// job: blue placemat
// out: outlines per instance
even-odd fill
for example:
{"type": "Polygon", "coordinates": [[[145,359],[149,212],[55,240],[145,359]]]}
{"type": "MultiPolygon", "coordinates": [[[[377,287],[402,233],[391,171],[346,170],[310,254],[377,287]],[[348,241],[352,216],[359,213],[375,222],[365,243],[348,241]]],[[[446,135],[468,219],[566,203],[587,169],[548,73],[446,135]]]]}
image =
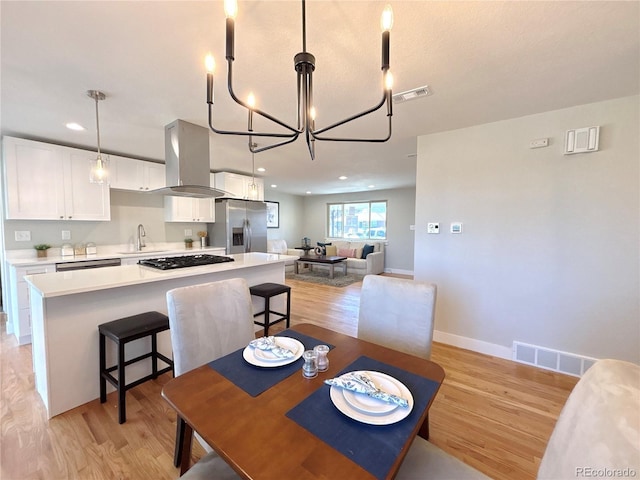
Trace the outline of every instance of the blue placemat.
{"type": "Polygon", "coordinates": [[[377,478],[385,478],[419,419],[421,414],[438,388],[438,383],[366,356],[361,356],[337,375],[356,370],[370,370],[385,373],[399,380],[408,387],[414,397],[414,407],[408,417],[395,424],[383,426],[368,425],[352,419],[341,413],[333,404],[330,398],[330,385],[324,385],[288,412],[286,416],[291,419],[352,460],[377,478]]]}
{"type": "MultiPolygon", "coordinates": [[[[211,362],[208,365],[253,397],[257,396],[294,373],[300,371],[304,362],[302,357],[289,365],[268,368],[255,366],[247,363],[243,357],[243,348],[211,362]]],[[[313,349],[316,345],[327,344],[330,348],[334,346],[313,337],[302,334],[293,330],[286,330],[276,335],[295,338],[304,344],[305,350],[313,349]]]]}

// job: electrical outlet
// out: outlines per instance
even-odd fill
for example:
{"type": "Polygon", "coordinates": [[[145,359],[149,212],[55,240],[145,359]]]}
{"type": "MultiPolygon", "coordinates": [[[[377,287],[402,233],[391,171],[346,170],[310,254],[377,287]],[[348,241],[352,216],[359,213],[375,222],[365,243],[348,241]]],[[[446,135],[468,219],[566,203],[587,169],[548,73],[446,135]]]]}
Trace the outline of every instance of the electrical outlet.
{"type": "Polygon", "coordinates": [[[185,229],[184,232],[185,237],[189,237],[193,235],[192,230],[193,229],[185,229]]]}
{"type": "Polygon", "coordinates": [[[31,235],[30,231],[15,231],[15,240],[18,241],[31,241],[31,235]]]}
{"type": "Polygon", "coordinates": [[[427,224],[427,233],[432,234],[438,234],[439,232],[439,223],[431,222],[427,224]]]}
{"type": "Polygon", "coordinates": [[[61,236],[62,240],[70,240],[71,238],[71,232],[67,230],[63,230],[61,236]]]}

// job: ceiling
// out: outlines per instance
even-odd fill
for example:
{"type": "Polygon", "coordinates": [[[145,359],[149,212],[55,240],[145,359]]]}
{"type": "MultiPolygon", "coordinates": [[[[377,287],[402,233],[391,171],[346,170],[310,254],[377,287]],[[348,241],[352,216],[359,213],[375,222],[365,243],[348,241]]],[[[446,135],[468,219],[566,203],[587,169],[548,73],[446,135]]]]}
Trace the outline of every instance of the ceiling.
{"type": "MultiPolygon", "coordinates": [[[[255,155],[256,167],[263,167],[266,188],[275,183],[280,192],[305,195],[415,186],[416,136],[639,93],[640,61],[640,1],[442,1],[393,1],[394,25],[391,35],[391,63],[396,93],[428,84],[434,95],[394,106],[393,135],[387,144],[316,142],[316,160],[310,160],[304,140],[255,155]]],[[[211,51],[217,60],[214,119],[217,128],[238,129],[246,127],[246,111],[230,102],[226,89],[224,16],[222,1],[1,1],[1,134],[95,149],[95,106],[85,93],[89,88],[104,91],[108,98],[100,104],[101,144],[105,152],[158,161],[164,160],[164,126],[177,118],[207,127],[204,56],[211,51]],[[68,131],[64,124],[74,121],[88,128],[83,132],[68,131]]],[[[317,57],[314,81],[318,128],[376,105],[382,95],[380,63],[381,41],[379,18],[386,1],[308,1],[307,6],[307,49],[317,57]]],[[[254,91],[258,107],[290,123],[295,123],[295,75],[292,56],[301,50],[300,2],[281,1],[240,1],[236,27],[234,89],[242,99],[254,91]]],[[[245,137],[211,135],[211,169],[251,173],[251,158],[245,137]]],[[[386,124],[384,109],[341,131],[346,135],[384,136],[386,124]]],[[[274,128],[256,120],[254,128],[274,128]]]]}

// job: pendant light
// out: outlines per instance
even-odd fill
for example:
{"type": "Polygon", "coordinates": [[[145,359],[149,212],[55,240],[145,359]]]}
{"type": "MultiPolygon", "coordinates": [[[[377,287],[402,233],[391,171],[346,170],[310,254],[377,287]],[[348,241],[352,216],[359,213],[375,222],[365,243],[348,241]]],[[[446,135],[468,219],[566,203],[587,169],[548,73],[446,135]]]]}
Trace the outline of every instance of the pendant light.
{"type": "MultiPolygon", "coordinates": [[[[249,186],[248,196],[250,200],[258,200],[258,188],[255,182],[255,155],[252,150],[252,182],[249,186]]],[[[258,145],[254,143],[255,144],[249,146],[252,147],[254,148],[258,145]]]]}
{"type": "Polygon", "coordinates": [[[95,100],[96,116],[97,144],[97,158],[89,160],[90,166],[90,177],[89,179],[91,183],[104,184],[109,184],[109,174],[108,165],[109,161],[107,157],[102,155],[100,144],[100,134],[98,108],[98,102],[105,99],[106,95],[102,92],[95,90],[88,90],[86,95],[95,100]]]}

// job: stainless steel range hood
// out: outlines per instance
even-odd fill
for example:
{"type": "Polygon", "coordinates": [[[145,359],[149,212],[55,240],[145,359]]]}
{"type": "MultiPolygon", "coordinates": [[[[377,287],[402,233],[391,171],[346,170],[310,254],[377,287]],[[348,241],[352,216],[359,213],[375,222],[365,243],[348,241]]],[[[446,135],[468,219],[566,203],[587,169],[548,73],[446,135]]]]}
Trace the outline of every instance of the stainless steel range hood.
{"type": "Polygon", "coordinates": [[[149,193],[170,196],[177,196],[203,198],[218,197],[235,197],[235,195],[225,191],[213,188],[209,184],[210,175],[209,152],[209,129],[181,120],[177,120],[165,126],[165,157],[166,183],[167,187],[160,189],[149,191],[149,193]]]}

